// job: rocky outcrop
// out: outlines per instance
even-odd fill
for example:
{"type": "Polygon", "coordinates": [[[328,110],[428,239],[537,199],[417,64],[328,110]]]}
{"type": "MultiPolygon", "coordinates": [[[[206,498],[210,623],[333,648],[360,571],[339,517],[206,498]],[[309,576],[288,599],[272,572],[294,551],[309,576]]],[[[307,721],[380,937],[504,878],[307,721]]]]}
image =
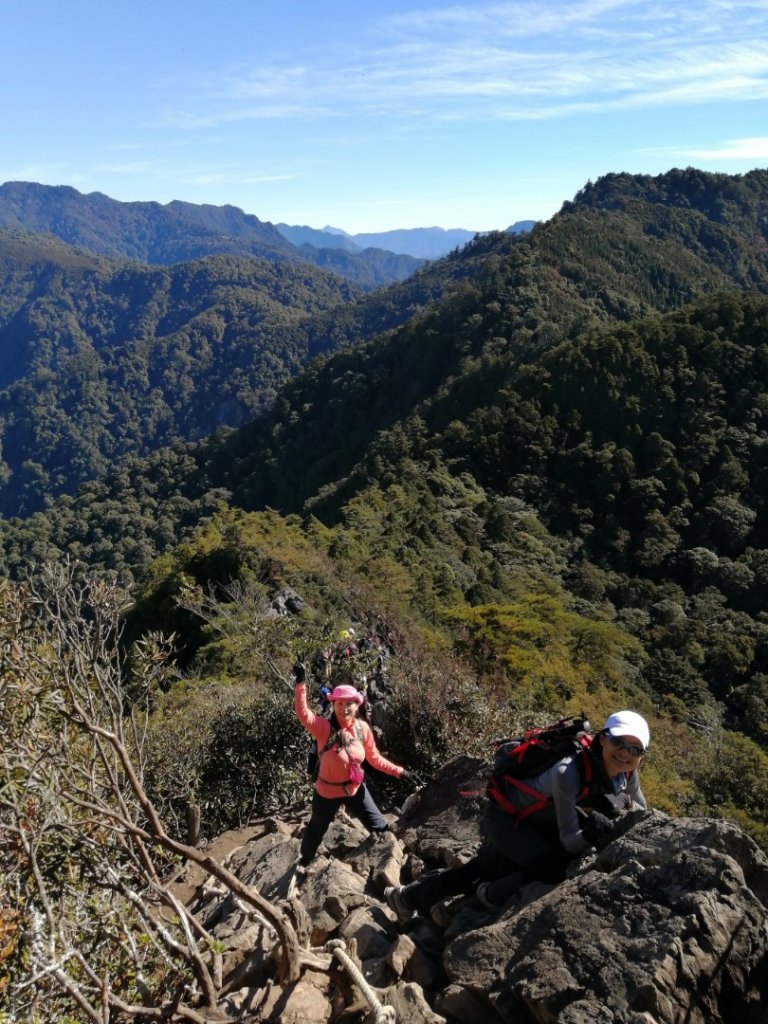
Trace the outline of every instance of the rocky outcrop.
{"type": "Polygon", "coordinates": [[[303,815],[255,822],[228,857],[228,867],[289,913],[308,950],[301,980],[283,988],[276,979],[276,937],[267,924],[227,894],[203,881],[189,901],[223,952],[222,970],[230,1020],[308,1023],[398,1021],[402,1024],[556,1024],[767,1024],[768,1009],[768,859],[736,825],[707,819],[673,819],[654,811],[627,821],[627,831],[608,847],[573,864],[568,879],[556,887],[529,885],[499,913],[488,912],[470,894],[434,908],[432,919],[418,916],[400,925],[382,899],[385,886],[414,877],[426,866],[461,863],[476,850],[483,775],[480,763],[464,757],[451,763],[393,824],[397,833],[374,837],[340,813],[306,878],[294,876],[303,815]]]}
{"type": "Polygon", "coordinates": [[[466,989],[486,1002],[489,1021],[585,1024],[600,1021],[631,1024],[711,1024],[715,1022],[765,1022],[768,1003],[768,944],[766,910],[768,903],[768,863],[754,844],[737,828],[724,822],[701,819],[671,819],[653,812],[599,854],[586,858],[568,880],[521,907],[513,906],[489,927],[457,936],[444,951],[444,964],[453,989],[466,989]]]}

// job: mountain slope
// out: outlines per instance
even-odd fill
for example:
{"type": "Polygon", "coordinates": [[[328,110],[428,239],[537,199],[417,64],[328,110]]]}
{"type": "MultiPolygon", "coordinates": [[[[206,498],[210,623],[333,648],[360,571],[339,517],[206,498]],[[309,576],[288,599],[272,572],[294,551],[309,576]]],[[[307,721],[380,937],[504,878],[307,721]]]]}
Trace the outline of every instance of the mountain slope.
{"type": "Polygon", "coordinates": [[[401,284],[363,297],[337,277],[306,265],[220,256],[169,267],[153,267],[96,257],[49,237],[0,229],[0,454],[0,510],[4,514],[29,513],[63,491],[102,473],[110,463],[129,454],[144,454],[173,441],[202,437],[223,425],[238,426],[266,408],[278,387],[310,358],[391,330],[476,272],[484,257],[476,252],[429,267],[401,284]]]}
{"type": "Polygon", "coordinates": [[[122,203],[100,193],[85,195],[68,186],[47,186],[25,182],[8,182],[0,186],[0,226],[20,228],[32,232],[53,234],[68,243],[102,255],[158,264],[168,264],[201,257],[216,252],[232,252],[237,248],[240,253],[273,258],[288,258],[293,250],[277,229],[233,207],[210,207],[178,202],[163,205],[153,202],[122,203]]]}
{"type": "Polygon", "coordinates": [[[164,269],[104,259],[69,248],[51,238],[0,230],[0,276],[3,296],[0,311],[0,409],[3,486],[0,507],[4,514],[41,507],[45,499],[105,471],[112,461],[131,453],[145,453],[177,439],[206,436],[222,424],[241,424],[266,407],[279,386],[308,358],[306,336],[297,328],[312,315],[347,303],[354,294],[340,279],[304,265],[218,255],[164,269]]]}
{"type": "MultiPolygon", "coordinates": [[[[326,305],[309,302],[313,316],[293,319],[292,365],[297,367],[303,356],[344,348],[382,332],[398,331],[365,352],[348,354],[305,377],[285,392],[274,412],[232,442],[246,454],[231,453],[241,481],[255,475],[248,491],[251,504],[265,503],[296,509],[321,490],[327,498],[335,487],[351,493],[345,481],[377,433],[418,411],[432,429],[443,429],[447,417],[466,406],[466,391],[497,393],[519,364],[594,325],[631,320],[657,309],[670,309],[716,291],[750,287],[768,291],[765,226],[768,216],[768,187],[760,172],[724,182],[725,193],[738,195],[711,220],[713,176],[690,171],[670,173],[666,189],[655,180],[645,189],[621,176],[598,183],[552,220],[515,239],[503,232],[477,238],[471,245],[399,285],[341,308],[335,297],[326,305]],[[686,201],[670,207],[660,199],[685,191],[686,201]],[[484,364],[494,367],[492,379],[481,379],[484,364]]],[[[136,422],[147,412],[151,442],[198,436],[216,422],[235,424],[264,405],[261,389],[248,374],[264,375],[251,361],[231,374],[232,361],[223,361],[227,377],[219,401],[196,398],[190,404],[206,408],[207,416],[183,412],[178,396],[171,399],[175,414],[156,404],[154,383],[145,389],[144,411],[136,398],[136,422]]],[[[75,450],[69,445],[53,460],[50,449],[56,434],[83,433],[59,422],[25,427],[17,439],[4,441],[5,460],[13,449],[17,474],[23,464],[33,479],[22,487],[17,479],[5,509],[38,507],[43,495],[56,493],[104,465],[94,455],[76,459],[77,475],[63,469],[75,450]]],[[[171,342],[162,347],[169,374],[166,392],[177,386],[189,397],[207,358],[204,345],[199,366],[187,335],[181,347],[171,342]],[[169,367],[184,352],[185,368],[169,367]]],[[[101,398],[97,402],[112,421],[97,449],[118,458],[121,452],[149,449],[106,440],[127,433],[101,398]]],[[[77,388],[91,380],[88,357],[67,362],[77,388]]],[[[2,349],[18,353],[19,322],[2,349]]],[[[135,389],[133,379],[116,376],[110,387],[135,389]]],[[[29,402],[19,390],[9,401],[17,408],[29,402]]],[[[121,328],[121,337],[133,337],[136,324],[121,328]]],[[[103,329],[91,319],[85,332],[103,329]]],[[[67,338],[67,324],[52,333],[67,338]]],[[[281,375],[266,377],[269,390],[281,375]]],[[[249,317],[234,317],[244,330],[249,317]]],[[[45,314],[59,307],[48,299],[45,314]]],[[[46,391],[37,380],[31,391],[46,391]]]]}
{"type": "MultiPolygon", "coordinates": [[[[523,362],[594,325],[626,322],[653,311],[670,309],[716,291],[751,288],[768,291],[765,226],[768,221],[768,186],[760,172],[724,182],[724,194],[737,196],[719,207],[713,220],[713,176],[688,171],[669,173],[666,189],[655,180],[645,188],[620,176],[589,188],[558,216],[516,239],[502,232],[485,236],[402,284],[340,308],[338,292],[325,304],[307,299],[304,309],[314,314],[292,319],[291,360],[295,368],[305,356],[347,347],[382,331],[391,332],[367,352],[349,353],[304,377],[284,393],[275,411],[230,443],[243,452],[230,451],[240,481],[255,478],[248,487],[249,503],[297,509],[315,494],[352,493],[345,482],[377,433],[418,412],[431,430],[440,430],[457,409],[466,416],[468,391],[479,405],[490,404],[523,362]],[[671,207],[660,199],[686,194],[671,207]]],[[[225,343],[225,330],[208,326],[201,331],[205,341],[199,366],[187,333],[181,345],[167,340],[162,347],[168,394],[177,386],[187,398],[155,406],[156,385],[145,374],[145,411],[137,406],[136,421],[148,414],[151,443],[198,436],[217,423],[237,424],[250,411],[264,408],[263,374],[252,361],[220,363],[226,376],[218,400],[203,399],[195,391],[213,329],[214,347],[225,343]],[[205,407],[206,415],[183,411],[193,393],[192,410],[205,407]]],[[[27,426],[16,439],[3,441],[6,463],[11,449],[33,480],[21,490],[17,479],[12,495],[26,510],[104,464],[91,457],[75,459],[80,469],[75,477],[63,468],[74,452],[70,444],[53,460],[50,449],[56,434],[83,433],[65,423],[27,426]]],[[[67,365],[74,374],[70,390],[90,381],[88,342],[67,365]]],[[[105,432],[112,438],[126,433],[102,397],[97,401],[111,421],[105,432]]],[[[127,450],[149,450],[106,440],[96,447],[114,457],[127,450]]],[[[109,330],[131,338],[141,326],[114,321],[109,330]]],[[[118,373],[109,387],[135,392],[135,374],[124,381],[118,373]]],[[[74,348],[64,302],[65,323],[52,332],[74,348]]],[[[18,354],[18,317],[9,340],[2,348],[18,354]]],[[[83,329],[99,338],[104,327],[92,317],[83,329]]],[[[53,409],[60,405],[37,380],[30,389],[45,394],[53,409]]],[[[30,403],[19,390],[5,408],[30,403]]],[[[235,315],[244,330],[259,318],[235,315]]],[[[302,290],[301,271],[292,272],[292,286],[302,290]]],[[[280,374],[266,376],[267,391],[279,382],[280,374]]],[[[63,305],[47,298],[45,315],[63,305]]],[[[164,337],[180,327],[164,321],[164,337]]],[[[176,290],[182,299],[189,283],[176,290]]],[[[173,290],[165,301],[176,302],[173,290]]]]}
{"type": "MultiPolygon", "coordinates": [[[[230,442],[249,452],[239,478],[256,480],[250,500],[297,510],[300,496],[324,495],[324,501],[344,502],[360,482],[347,479],[377,434],[414,414],[424,421],[427,433],[444,429],[453,417],[463,420],[476,408],[497,405],[523,365],[564,340],[579,338],[594,327],[630,321],[658,310],[670,310],[713,293],[753,288],[768,293],[768,245],[748,217],[709,222],[705,210],[673,211],[680,227],[660,235],[656,226],[673,216],[651,193],[631,213],[576,205],[507,245],[499,234],[479,239],[461,253],[466,260],[473,253],[485,261],[435,308],[400,328],[393,336],[367,350],[346,352],[285,388],[280,412],[263,424],[253,424],[230,442]],[[708,250],[701,243],[702,232],[719,243],[708,250]]],[[[751,197],[757,221],[768,225],[768,189],[759,174],[740,183],[751,197]]]]}
{"type": "Polygon", "coordinates": [[[8,182],[0,186],[0,227],[18,228],[37,233],[53,234],[69,244],[87,249],[97,254],[161,265],[167,265],[217,254],[258,257],[275,261],[301,261],[328,267],[368,290],[405,278],[420,266],[420,260],[381,252],[353,253],[332,265],[334,257],[308,246],[300,252],[273,226],[232,206],[199,205],[178,201],[163,205],[153,202],[122,203],[99,193],[84,195],[69,186],[54,187],[25,182],[8,182]]]}

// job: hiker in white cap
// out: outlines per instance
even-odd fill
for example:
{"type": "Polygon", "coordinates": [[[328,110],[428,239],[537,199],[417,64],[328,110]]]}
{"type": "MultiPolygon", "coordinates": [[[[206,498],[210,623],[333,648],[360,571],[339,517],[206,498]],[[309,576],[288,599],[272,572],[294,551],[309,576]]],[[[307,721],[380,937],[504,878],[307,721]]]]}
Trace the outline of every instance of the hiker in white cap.
{"type": "Polygon", "coordinates": [[[555,883],[563,879],[569,860],[593,847],[602,847],[615,836],[625,812],[646,807],[637,772],[649,745],[650,733],[646,720],[638,713],[627,710],[611,714],[597,735],[584,737],[577,752],[561,757],[536,776],[513,780],[507,790],[486,802],[484,817],[486,839],[478,855],[462,866],[431,873],[410,884],[390,887],[384,892],[388,904],[402,921],[417,911],[427,912],[432,905],[448,897],[476,891],[478,900],[489,909],[499,909],[521,887],[531,881],[555,883]]]}

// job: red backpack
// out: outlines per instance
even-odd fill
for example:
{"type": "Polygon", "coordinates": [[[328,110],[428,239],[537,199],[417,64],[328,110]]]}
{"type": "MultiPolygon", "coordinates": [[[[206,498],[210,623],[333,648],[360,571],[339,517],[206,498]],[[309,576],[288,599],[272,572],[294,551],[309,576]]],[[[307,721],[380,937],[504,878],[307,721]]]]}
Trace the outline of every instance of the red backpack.
{"type": "Polygon", "coordinates": [[[494,764],[486,786],[487,796],[498,804],[502,809],[516,818],[517,823],[531,815],[546,808],[550,799],[527,784],[524,780],[534,778],[565,757],[576,754],[582,786],[577,799],[582,801],[589,793],[593,782],[594,772],[590,750],[593,739],[589,722],[582,718],[565,718],[547,727],[529,729],[521,739],[497,741],[494,764]],[[508,797],[510,789],[518,790],[533,798],[533,802],[523,808],[515,806],[508,797]]]}

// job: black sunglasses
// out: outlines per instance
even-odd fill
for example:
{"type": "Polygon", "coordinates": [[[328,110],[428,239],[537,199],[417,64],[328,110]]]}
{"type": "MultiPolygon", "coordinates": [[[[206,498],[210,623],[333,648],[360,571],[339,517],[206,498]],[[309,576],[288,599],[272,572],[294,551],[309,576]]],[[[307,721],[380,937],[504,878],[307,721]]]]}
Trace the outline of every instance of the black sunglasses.
{"type": "Polygon", "coordinates": [[[625,751],[634,757],[642,757],[645,753],[645,749],[641,746],[627,743],[619,737],[614,737],[607,733],[609,740],[614,747],[620,750],[625,751]]]}

